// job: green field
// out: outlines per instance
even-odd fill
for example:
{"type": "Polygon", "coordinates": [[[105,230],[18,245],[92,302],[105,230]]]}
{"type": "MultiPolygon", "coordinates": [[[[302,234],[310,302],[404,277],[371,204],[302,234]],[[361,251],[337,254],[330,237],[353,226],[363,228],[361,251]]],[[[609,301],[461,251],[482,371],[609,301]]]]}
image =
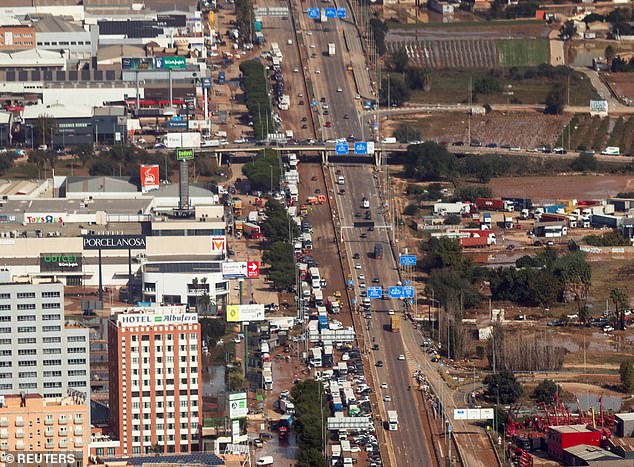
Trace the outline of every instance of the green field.
{"type": "Polygon", "coordinates": [[[549,63],[549,45],[547,39],[500,39],[496,41],[499,62],[501,66],[513,67],[536,66],[543,63],[549,63]]]}
{"type": "Polygon", "coordinates": [[[469,21],[459,22],[461,21],[444,23],[440,22],[429,22],[425,23],[421,22],[415,23],[408,23],[388,22],[387,24],[389,29],[409,29],[444,28],[478,27],[493,28],[499,26],[511,27],[514,26],[539,25],[543,24],[543,20],[529,19],[523,20],[505,20],[483,21],[469,21]]]}

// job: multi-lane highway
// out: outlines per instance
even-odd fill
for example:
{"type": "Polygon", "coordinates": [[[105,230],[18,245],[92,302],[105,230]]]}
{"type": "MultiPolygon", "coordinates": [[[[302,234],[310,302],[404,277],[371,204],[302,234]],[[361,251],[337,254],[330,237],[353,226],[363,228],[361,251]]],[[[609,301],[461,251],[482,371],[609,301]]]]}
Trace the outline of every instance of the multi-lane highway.
{"type": "MultiPolygon", "coordinates": [[[[415,391],[410,388],[412,384],[411,370],[407,361],[398,358],[406,354],[400,334],[391,332],[388,325],[390,316],[387,310],[394,309],[396,314],[401,314],[401,306],[398,301],[382,300],[372,300],[372,319],[363,319],[368,333],[367,350],[377,378],[377,398],[382,405],[380,413],[385,421],[387,410],[397,410],[400,426],[398,431],[387,432],[391,442],[387,454],[394,457],[395,466],[416,466],[436,464],[423,420],[423,407],[415,391]],[[380,350],[370,350],[373,344],[378,344],[380,350]],[[378,361],[383,361],[382,367],[376,366],[378,361]],[[387,383],[387,388],[381,388],[382,383],[387,383]],[[385,400],[385,396],[389,396],[391,400],[385,400]]],[[[333,184],[341,174],[345,180],[344,186],[334,184],[336,201],[340,215],[339,222],[340,234],[343,240],[354,276],[357,301],[362,301],[359,275],[363,273],[366,287],[374,285],[396,285],[399,279],[388,240],[388,229],[382,228],[386,223],[383,204],[378,195],[377,179],[371,167],[335,165],[330,168],[333,184]],[[354,220],[365,220],[365,211],[362,207],[362,200],[365,196],[370,202],[370,210],[376,229],[353,228],[354,220]],[[384,250],[384,259],[378,260],[373,258],[375,243],[382,243],[384,250]],[[345,194],[339,194],[339,188],[345,188],[345,194]],[[353,259],[357,252],[360,258],[353,259]]]]}

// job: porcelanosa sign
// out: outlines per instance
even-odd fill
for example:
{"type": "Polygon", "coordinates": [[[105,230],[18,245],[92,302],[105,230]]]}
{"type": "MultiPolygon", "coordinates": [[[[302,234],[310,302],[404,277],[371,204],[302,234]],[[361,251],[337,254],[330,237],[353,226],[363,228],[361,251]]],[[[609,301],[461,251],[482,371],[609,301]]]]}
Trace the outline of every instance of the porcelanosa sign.
{"type": "Polygon", "coordinates": [[[58,253],[52,253],[48,254],[40,254],[40,272],[74,272],[81,271],[82,267],[82,255],[78,253],[66,253],[62,254],[58,253]]]}
{"type": "Polygon", "coordinates": [[[142,326],[167,325],[172,324],[191,324],[198,323],[198,315],[193,313],[182,313],[180,314],[163,314],[159,315],[147,314],[119,314],[117,317],[117,323],[119,327],[142,326]]]}
{"type": "Polygon", "coordinates": [[[146,237],[143,235],[91,235],[83,237],[83,250],[114,250],[137,249],[146,249],[146,237]]]}

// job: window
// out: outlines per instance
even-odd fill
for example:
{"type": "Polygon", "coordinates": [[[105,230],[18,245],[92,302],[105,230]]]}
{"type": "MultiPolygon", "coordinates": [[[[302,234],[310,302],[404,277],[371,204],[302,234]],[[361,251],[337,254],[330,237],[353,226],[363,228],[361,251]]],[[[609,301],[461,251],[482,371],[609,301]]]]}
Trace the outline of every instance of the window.
{"type": "Polygon", "coordinates": [[[60,309],[60,303],[56,302],[52,302],[54,303],[43,303],[42,305],[42,309],[60,309]]]}
{"type": "Polygon", "coordinates": [[[43,343],[61,343],[61,337],[44,337],[43,339],[43,343]]]}
{"type": "Polygon", "coordinates": [[[85,365],[86,363],[86,359],[68,359],[68,364],[71,365],[85,365]]]}
{"type": "Polygon", "coordinates": [[[34,315],[21,315],[16,318],[18,318],[17,320],[18,322],[27,321],[36,321],[36,316],[34,315]]]}
{"type": "Polygon", "coordinates": [[[84,353],[86,352],[86,348],[84,347],[70,347],[72,348],[68,348],[68,353],[84,353]]]}
{"type": "MultiPolygon", "coordinates": [[[[58,291],[49,291],[47,292],[42,292],[41,296],[43,297],[41,298],[56,298],[60,297],[60,292],[58,291]]],[[[42,43],[38,43],[39,46],[42,43]]]]}
{"type": "Polygon", "coordinates": [[[70,336],[67,338],[67,342],[71,343],[72,342],[85,342],[85,336],[70,336]]]}
{"type": "Polygon", "coordinates": [[[36,338],[18,338],[18,344],[35,344],[36,342],[36,338]]]}
{"type": "MultiPolygon", "coordinates": [[[[12,377],[12,373],[0,373],[0,379],[11,379],[12,377]]],[[[20,375],[24,374],[22,373],[20,373],[20,375]]],[[[21,377],[23,376],[19,376],[21,377]]]]}
{"type": "Polygon", "coordinates": [[[42,362],[44,366],[58,366],[62,364],[61,360],[43,360],[43,362],[42,362]]]}
{"type": "Polygon", "coordinates": [[[2,304],[4,305],[0,305],[0,311],[10,311],[11,307],[12,306],[8,305],[2,304]]]}
{"type": "Polygon", "coordinates": [[[86,381],[71,381],[67,383],[69,387],[85,387],[86,385],[86,381]]]}
{"type": "Polygon", "coordinates": [[[44,377],[60,377],[62,376],[62,372],[58,370],[54,371],[44,371],[43,374],[44,377]]]}
{"type": "Polygon", "coordinates": [[[0,299],[10,299],[11,297],[10,298],[10,293],[0,293],[0,299]]]}
{"type": "Polygon", "coordinates": [[[18,333],[35,333],[36,331],[36,327],[32,326],[34,327],[18,327],[18,333]]]}
{"type": "Polygon", "coordinates": [[[8,383],[10,384],[0,384],[0,390],[11,390],[13,388],[12,384],[8,383]]]}
{"type": "Polygon", "coordinates": [[[36,389],[37,387],[37,383],[19,383],[19,389],[36,389]]]}
{"type": "Polygon", "coordinates": [[[9,322],[11,321],[11,317],[9,316],[0,316],[0,322],[9,322]]]}
{"type": "Polygon", "coordinates": [[[0,339],[0,345],[10,345],[11,343],[11,339],[0,339]]]}
{"type": "MultiPolygon", "coordinates": [[[[44,388],[60,388],[62,385],[62,383],[58,381],[53,381],[55,382],[44,382],[44,388]]],[[[69,385],[70,387],[70,384],[69,385]]]]}
{"type": "Polygon", "coordinates": [[[60,332],[61,330],[61,326],[43,326],[42,329],[43,332],[60,332]]]}
{"type": "Polygon", "coordinates": [[[69,370],[68,372],[68,376],[85,376],[86,374],[86,370],[69,370]]]}
{"type": "MultiPolygon", "coordinates": [[[[19,349],[18,351],[18,355],[36,355],[36,349],[19,349]]],[[[9,353],[12,351],[8,351],[9,353]]],[[[6,351],[1,351],[4,352],[6,351]]]]}
{"type": "Polygon", "coordinates": [[[0,333],[11,333],[11,327],[0,327],[0,333]]]}
{"type": "Polygon", "coordinates": [[[33,292],[19,292],[21,293],[17,293],[17,299],[35,298],[35,293],[33,292]]]}
{"type": "Polygon", "coordinates": [[[61,349],[57,348],[45,348],[44,350],[43,348],[43,353],[46,354],[50,355],[51,354],[61,354],[61,349]]]}
{"type": "Polygon", "coordinates": [[[19,304],[17,305],[17,309],[22,311],[23,310],[34,310],[36,309],[36,305],[32,303],[29,303],[25,304],[19,304]]]}

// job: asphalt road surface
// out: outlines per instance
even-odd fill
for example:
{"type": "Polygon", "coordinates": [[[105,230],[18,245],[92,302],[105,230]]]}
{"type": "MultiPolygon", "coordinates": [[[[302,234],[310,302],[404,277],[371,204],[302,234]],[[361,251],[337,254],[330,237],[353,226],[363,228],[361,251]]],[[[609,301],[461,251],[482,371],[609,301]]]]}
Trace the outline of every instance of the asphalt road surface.
{"type": "MultiPolygon", "coordinates": [[[[399,418],[399,430],[388,432],[397,466],[411,466],[436,465],[423,424],[420,403],[416,398],[414,391],[407,388],[413,383],[407,361],[397,359],[405,352],[400,333],[392,333],[389,329],[389,317],[387,310],[394,309],[396,313],[401,314],[401,304],[394,300],[373,300],[372,320],[364,320],[369,325],[370,343],[379,343],[379,351],[371,351],[370,361],[374,363],[379,360],[384,362],[383,367],[374,367],[379,383],[387,383],[387,389],[377,388],[378,395],[383,405],[381,413],[385,420],[387,410],[396,410],[399,418]],[[392,398],[388,403],[384,399],[387,394],[392,398]]],[[[337,165],[330,168],[334,180],[341,174],[346,179],[343,186],[337,185],[337,190],[343,187],[346,191],[345,195],[336,194],[340,214],[341,232],[350,259],[354,253],[359,253],[360,258],[351,262],[360,264],[361,269],[354,269],[355,292],[360,293],[359,274],[364,274],[367,286],[380,285],[384,287],[395,285],[399,280],[388,242],[388,231],[380,226],[385,225],[375,179],[371,168],[366,166],[351,166],[337,165]],[[365,220],[365,210],[361,206],[363,197],[370,199],[370,208],[372,219],[377,226],[373,232],[365,228],[352,228],[354,220],[365,220]],[[381,261],[373,258],[374,245],[378,242],[384,245],[384,257],[381,261]],[[372,283],[376,277],[379,283],[372,283]],[[361,238],[361,234],[365,234],[367,238],[361,238]]]]}

